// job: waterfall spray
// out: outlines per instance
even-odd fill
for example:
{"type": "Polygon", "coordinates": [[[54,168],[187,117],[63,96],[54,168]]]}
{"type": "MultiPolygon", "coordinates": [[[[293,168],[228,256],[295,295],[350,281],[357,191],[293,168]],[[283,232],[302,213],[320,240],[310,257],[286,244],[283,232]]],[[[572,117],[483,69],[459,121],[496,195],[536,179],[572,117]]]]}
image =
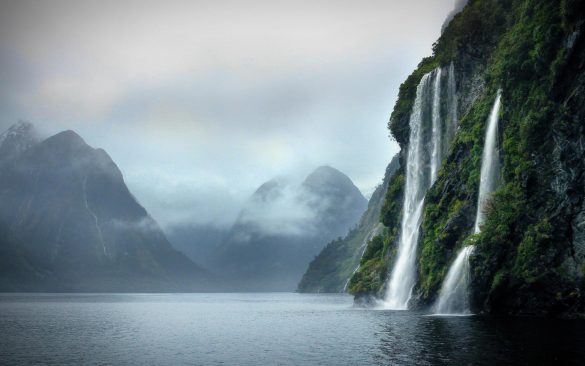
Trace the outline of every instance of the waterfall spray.
{"type": "Polygon", "coordinates": [[[470,245],[463,248],[458,254],[456,259],[450,268],[444,281],[436,307],[436,313],[441,314],[466,314],[470,313],[469,306],[468,285],[470,281],[470,273],[469,256],[474,252],[474,245],[470,245]]]}

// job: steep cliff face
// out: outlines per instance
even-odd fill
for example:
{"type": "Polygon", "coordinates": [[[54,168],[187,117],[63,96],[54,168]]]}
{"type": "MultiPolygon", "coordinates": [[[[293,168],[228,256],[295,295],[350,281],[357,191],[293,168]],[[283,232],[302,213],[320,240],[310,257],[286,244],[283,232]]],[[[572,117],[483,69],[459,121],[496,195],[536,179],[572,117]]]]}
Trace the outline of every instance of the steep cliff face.
{"type": "Polygon", "coordinates": [[[370,198],[367,209],[362,216],[357,226],[349,231],[345,237],[334,240],[327,244],[323,249],[310,263],[298,286],[298,292],[317,293],[331,293],[346,292],[350,278],[357,267],[369,241],[383,233],[384,227],[380,221],[380,212],[385,200],[385,194],[389,181],[399,166],[398,155],[392,159],[391,163],[387,166],[382,184],[378,186],[370,198]]]}
{"type": "Polygon", "coordinates": [[[0,289],[7,291],[161,291],[201,289],[204,281],[208,279],[206,273],[182,254],[174,250],[157,224],[131,194],[125,184],[121,172],[104,150],[91,148],[74,131],[64,131],[36,144],[30,125],[19,124],[9,130],[2,140],[0,151],[12,151],[0,163],[0,289]]]}
{"type": "Polygon", "coordinates": [[[434,46],[434,55],[424,60],[400,88],[399,98],[388,125],[402,149],[401,167],[390,183],[381,219],[389,229],[379,245],[369,245],[373,255],[366,257],[350,284],[350,290],[360,298],[383,295],[387,276],[393,265],[402,211],[401,202],[404,194],[405,152],[408,147],[409,121],[417,86],[423,75],[439,67],[446,69],[452,62],[456,78],[458,126],[452,143],[448,146],[437,179],[426,194],[417,254],[417,280],[409,307],[428,306],[434,302],[442,282],[459,249],[470,242],[477,246],[471,260],[472,282],[472,307],[476,312],[570,316],[585,312],[584,200],[585,138],[585,40],[583,34],[584,15],[582,1],[508,0],[472,0],[450,23],[434,46]],[[490,199],[481,233],[473,235],[483,143],[487,119],[498,89],[502,89],[502,108],[500,116],[498,143],[501,167],[499,187],[490,199]]]}

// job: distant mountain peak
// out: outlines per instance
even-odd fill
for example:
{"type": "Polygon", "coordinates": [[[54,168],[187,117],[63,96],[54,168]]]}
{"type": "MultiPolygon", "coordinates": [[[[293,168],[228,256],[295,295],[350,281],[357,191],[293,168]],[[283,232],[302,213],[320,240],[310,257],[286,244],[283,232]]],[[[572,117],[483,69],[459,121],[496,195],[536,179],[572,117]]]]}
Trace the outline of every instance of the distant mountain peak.
{"type": "Polygon", "coordinates": [[[82,137],[72,130],[67,130],[60,132],[51,137],[45,141],[53,143],[64,144],[70,147],[89,147],[89,145],[84,141],[82,137]]]}
{"type": "Polygon", "coordinates": [[[363,195],[348,176],[339,170],[328,165],[324,165],[317,168],[307,176],[303,183],[303,186],[313,192],[322,193],[333,190],[340,190],[347,193],[352,192],[351,194],[357,198],[366,201],[363,195]]]}
{"type": "Polygon", "coordinates": [[[23,152],[38,142],[38,135],[34,125],[26,121],[19,121],[3,132],[0,136],[0,159],[7,159],[23,152]]]}

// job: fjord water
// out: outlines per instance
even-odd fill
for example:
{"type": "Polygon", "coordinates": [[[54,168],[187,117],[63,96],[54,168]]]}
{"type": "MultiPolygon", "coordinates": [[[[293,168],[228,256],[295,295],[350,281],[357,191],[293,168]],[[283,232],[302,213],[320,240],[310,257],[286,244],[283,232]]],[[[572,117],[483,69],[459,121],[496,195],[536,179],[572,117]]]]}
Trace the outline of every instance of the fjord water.
{"type": "MultiPolygon", "coordinates": [[[[485,135],[480,174],[480,181],[477,205],[476,218],[474,228],[474,233],[479,233],[481,229],[480,226],[485,220],[485,206],[489,197],[494,191],[497,185],[499,174],[499,154],[497,144],[499,113],[501,105],[501,91],[499,89],[489,117],[485,135]]],[[[470,271],[469,257],[472,255],[475,248],[472,244],[461,249],[449,270],[441,288],[435,310],[439,314],[470,314],[469,297],[470,271]]]]}
{"type": "Polygon", "coordinates": [[[519,319],[502,320],[484,317],[430,317],[417,312],[357,309],[352,307],[352,298],[346,295],[306,295],[287,293],[267,294],[0,294],[0,365],[36,364],[55,365],[348,365],[442,365],[545,364],[582,365],[585,358],[585,323],[578,321],[519,319]]]}

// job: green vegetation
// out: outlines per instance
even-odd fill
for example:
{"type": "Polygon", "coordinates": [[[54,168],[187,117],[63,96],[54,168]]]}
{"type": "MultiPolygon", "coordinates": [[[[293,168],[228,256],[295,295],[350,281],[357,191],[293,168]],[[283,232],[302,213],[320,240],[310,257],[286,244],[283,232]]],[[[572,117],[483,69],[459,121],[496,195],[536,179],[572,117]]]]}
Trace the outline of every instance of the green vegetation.
{"type": "Polygon", "coordinates": [[[384,235],[375,237],[369,242],[366,250],[361,258],[359,270],[353,275],[349,283],[348,289],[350,293],[357,294],[372,294],[379,295],[383,288],[388,272],[389,264],[392,263],[396,253],[395,242],[398,236],[402,203],[403,192],[405,177],[403,169],[397,170],[389,181],[384,204],[381,210],[381,220],[385,227],[390,228],[385,230],[384,235]]]}
{"type": "MultiPolygon", "coordinates": [[[[472,0],[451,22],[433,48],[434,55],[423,60],[416,71],[401,85],[399,97],[389,123],[392,134],[405,152],[408,142],[408,123],[417,85],[423,75],[439,65],[455,64],[460,99],[459,128],[437,180],[426,196],[419,250],[419,282],[416,289],[422,306],[434,302],[443,279],[459,248],[473,240],[477,248],[472,258],[473,278],[473,303],[477,311],[506,314],[571,315],[585,312],[585,255],[581,255],[585,247],[576,219],[583,211],[585,162],[583,145],[585,141],[585,50],[581,26],[585,17],[577,0],[472,0]],[[499,142],[502,167],[501,185],[493,197],[487,210],[487,219],[481,233],[470,237],[474,223],[485,123],[498,88],[503,89],[499,142]]],[[[388,229],[384,237],[371,243],[360,269],[350,282],[350,290],[357,295],[380,293],[391,264],[399,226],[404,175],[402,169],[389,186],[381,216],[388,229]]]]}
{"type": "Polygon", "coordinates": [[[361,255],[363,251],[365,256],[380,256],[376,254],[370,254],[375,246],[369,245],[366,251],[364,246],[369,239],[384,228],[380,223],[380,212],[385,201],[385,196],[389,183],[399,166],[397,154],[387,167],[384,179],[381,185],[377,187],[369,201],[368,208],[361,218],[357,226],[348,233],[346,237],[335,240],[328,244],[311,263],[298,286],[298,292],[311,292],[315,293],[324,292],[341,292],[345,290],[349,279],[360,262],[361,255]]]}

